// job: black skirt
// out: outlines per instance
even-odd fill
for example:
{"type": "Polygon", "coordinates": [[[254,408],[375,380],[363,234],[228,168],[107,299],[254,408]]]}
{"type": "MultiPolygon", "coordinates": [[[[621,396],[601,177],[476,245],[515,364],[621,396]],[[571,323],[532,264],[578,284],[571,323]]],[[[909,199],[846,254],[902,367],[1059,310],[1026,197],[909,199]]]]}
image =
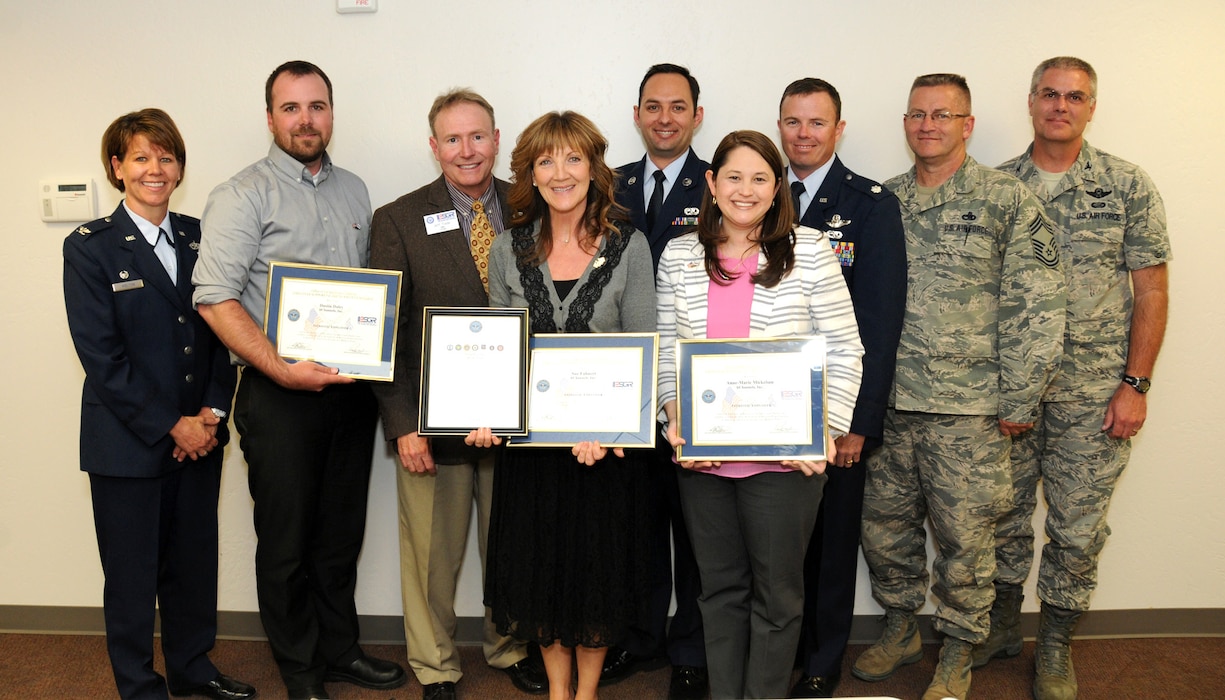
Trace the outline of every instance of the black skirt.
{"type": "Polygon", "coordinates": [[[625,458],[617,458],[610,450],[605,459],[590,467],[578,463],[568,448],[511,448],[502,450],[495,474],[488,547],[485,598],[499,632],[547,646],[559,641],[564,646],[606,647],[618,643],[628,626],[639,618],[648,584],[646,524],[647,452],[630,450],[625,458]]]}

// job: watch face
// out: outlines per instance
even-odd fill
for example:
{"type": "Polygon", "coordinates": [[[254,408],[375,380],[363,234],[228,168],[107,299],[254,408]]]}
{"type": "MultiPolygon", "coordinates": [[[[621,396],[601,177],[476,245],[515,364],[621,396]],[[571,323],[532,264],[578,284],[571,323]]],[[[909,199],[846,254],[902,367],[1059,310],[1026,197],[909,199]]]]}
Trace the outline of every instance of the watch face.
{"type": "Polygon", "coordinates": [[[1146,393],[1150,390],[1151,386],[1151,381],[1147,378],[1140,378],[1135,387],[1142,393],[1146,393]]]}

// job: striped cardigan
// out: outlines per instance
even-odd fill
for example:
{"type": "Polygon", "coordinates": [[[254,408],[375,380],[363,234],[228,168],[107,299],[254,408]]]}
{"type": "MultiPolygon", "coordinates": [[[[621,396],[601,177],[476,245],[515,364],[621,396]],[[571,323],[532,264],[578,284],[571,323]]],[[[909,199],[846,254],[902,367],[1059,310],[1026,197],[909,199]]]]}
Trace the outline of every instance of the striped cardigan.
{"type": "MultiPolygon", "coordinates": [[[[750,338],[767,338],[819,334],[825,336],[827,347],[826,379],[828,420],[831,431],[842,434],[849,430],[861,379],[863,350],[850,296],[839,265],[825,234],[807,227],[800,226],[795,229],[795,267],[773,288],[755,286],[750,315],[750,338]]],[[[676,339],[706,338],[708,306],[707,293],[710,280],[705,271],[703,250],[696,233],[688,233],[669,242],[659,262],[656,284],[657,300],[657,327],[660,337],[660,350],[658,380],[660,405],[676,398],[676,339]]],[[[759,267],[766,263],[764,256],[759,256],[759,267]]]]}

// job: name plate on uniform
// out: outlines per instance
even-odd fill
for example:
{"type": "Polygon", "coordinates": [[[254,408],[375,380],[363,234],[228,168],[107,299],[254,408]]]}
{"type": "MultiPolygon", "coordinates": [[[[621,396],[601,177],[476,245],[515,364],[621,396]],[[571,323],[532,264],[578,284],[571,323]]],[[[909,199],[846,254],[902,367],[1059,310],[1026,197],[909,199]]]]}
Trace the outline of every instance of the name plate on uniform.
{"type": "Polygon", "coordinates": [[[270,266],[264,324],[264,330],[281,357],[291,361],[311,361],[338,369],[341,375],[365,380],[388,381],[393,380],[398,310],[402,272],[397,271],[321,266],[293,263],[272,262],[270,266]]]}

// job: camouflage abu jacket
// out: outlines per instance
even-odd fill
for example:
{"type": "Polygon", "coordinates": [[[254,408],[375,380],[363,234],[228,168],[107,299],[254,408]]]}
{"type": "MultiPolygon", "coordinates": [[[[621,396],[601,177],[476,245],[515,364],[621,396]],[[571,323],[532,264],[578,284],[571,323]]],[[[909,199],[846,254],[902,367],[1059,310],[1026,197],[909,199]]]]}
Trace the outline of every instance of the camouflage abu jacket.
{"type": "Polygon", "coordinates": [[[900,198],[907,245],[908,283],[906,311],[897,357],[893,404],[897,410],[964,415],[995,415],[1015,423],[1035,420],[1039,402],[1062,356],[1066,301],[1058,240],[1039,199],[1015,177],[981,165],[970,156],[927,202],[920,201],[914,168],[884,184],[900,198]]]}
{"type": "Polygon", "coordinates": [[[1172,259],[1163,200],[1148,175],[1140,167],[1094,148],[1086,140],[1075,163],[1064,174],[1053,195],[1047,193],[1031,158],[1032,144],[1025,153],[1000,165],[1000,169],[1021,179],[1037,194],[1059,234],[1066,276],[1067,302],[1067,325],[1062,364],[1044,399],[1050,401],[1100,399],[1109,396],[1118,386],[1126,365],[1132,307],[1131,270],[1162,264],[1172,259]]]}

